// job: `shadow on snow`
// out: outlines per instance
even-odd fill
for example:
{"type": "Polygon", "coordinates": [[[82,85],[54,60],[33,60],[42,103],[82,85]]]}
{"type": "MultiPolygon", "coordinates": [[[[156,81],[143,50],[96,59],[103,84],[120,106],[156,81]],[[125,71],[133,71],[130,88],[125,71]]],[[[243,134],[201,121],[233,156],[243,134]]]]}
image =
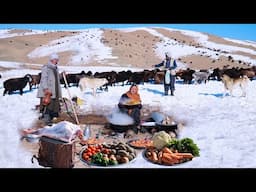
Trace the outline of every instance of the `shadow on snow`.
{"type": "Polygon", "coordinates": [[[163,97],[164,93],[161,91],[157,90],[148,88],[145,88],[143,89],[149,92],[153,92],[151,93],[162,95],[163,97]]]}
{"type": "MultiPolygon", "coordinates": [[[[210,96],[208,95],[217,97],[222,98],[223,97],[223,93],[210,94],[208,93],[199,93],[199,95],[210,96]]],[[[229,94],[228,93],[228,95],[229,95],[229,94]]]]}

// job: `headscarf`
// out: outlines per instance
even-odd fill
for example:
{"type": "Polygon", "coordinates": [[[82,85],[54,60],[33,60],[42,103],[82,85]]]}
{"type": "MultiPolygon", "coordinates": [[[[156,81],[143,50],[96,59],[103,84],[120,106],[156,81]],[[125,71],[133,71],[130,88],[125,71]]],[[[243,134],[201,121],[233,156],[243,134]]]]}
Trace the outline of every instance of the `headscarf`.
{"type": "Polygon", "coordinates": [[[136,85],[132,85],[129,90],[130,91],[126,92],[126,94],[133,102],[137,103],[141,103],[141,99],[139,94],[138,91],[138,86],[136,85]],[[132,94],[131,91],[131,89],[134,87],[136,87],[136,93],[132,94]]]}

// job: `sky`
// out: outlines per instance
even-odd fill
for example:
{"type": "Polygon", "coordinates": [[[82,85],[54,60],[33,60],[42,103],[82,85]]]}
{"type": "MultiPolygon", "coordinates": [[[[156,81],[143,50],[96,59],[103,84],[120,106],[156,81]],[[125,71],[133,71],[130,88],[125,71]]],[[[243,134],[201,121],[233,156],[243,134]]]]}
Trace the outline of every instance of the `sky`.
{"type": "MultiPolygon", "coordinates": [[[[256,81],[250,81],[247,88],[247,93],[246,97],[241,97],[241,89],[235,88],[233,97],[229,95],[222,97],[224,88],[222,82],[216,81],[211,81],[206,84],[195,84],[185,85],[177,79],[176,84],[175,96],[164,96],[163,85],[147,83],[139,85],[139,90],[142,100],[142,105],[153,110],[159,109],[163,114],[171,116],[178,123],[182,123],[184,126],[180,132],[179,139],[189,137],[197,144],[200,149],[200,157],[195,157],[192,161],[169,167],[172,168],[256,168],[256,153],[255,127],[256,112],[255,114],[256,96],[256,81]]],[[[36,96],[37,92],[37,88],[33,88],[30,92],[28,86],[25,87],[23,97],[17,92],[13,93],[15,94],[3,96],[3,87],[0,87],[0,126],[0,168],[36,168],[40,167],[37,163],[31,164],[31,158],[34,154],[22,147],[18,130],[32,127],[32,124],[39,118],[39,112],[35,110],[35,106],[39,104],[39,100],[36,96]]],[[[77,113],[81,114],[85,114],[92,111],[107,116],[116,110],[117,104],[121,95],[129,89],[129,85],[122,86],[118,85],[109,88],[108,92],[102,91],[97,91],[96,97],[93,97],[90,89],[87,89],[82,93],[78,87],[73,86],[68,89],[72,96],[76,95],[84,101],[77,113]]],[[[137,154],[136,159],[131,163],[118,166],[120,168],[170,168],[167,166],[162,166],[150,163],[143,158],[142,151],[137,154]]],[[[36,70],[14,69],[1,73],[0,86],[4,80],[12,77],[23,76],[28,73],[37,74],[36,70]]],[[[82,67],[76,72],[92,70],[92,72],[100,71],[123,70],[123,68],[101,67],[82,67]]],[[[63,97],[70,98],[67,89],[62,88],[63,97]]],[[[65,67],[61,67],[59,71],[64,71],[70,72],[65,67]]]]}
{"type": "Polygon", "coordinates": [[[0,24],[0,29],[9,29],[13,28],[20,29],[28,29],[51,30],[72,30],[92,28],[113,28],[136,27],[155,27],[153,26],[162,27],[166,27],[180,29],[190,30],[194,30],[200,32],[204,32],[212,34],[223,37],[232,38],[240,40],[256,41],[256,24],[217,24],[165,24],[153,24],[155,23],[149,24],[125,24],[119,23],[121,24],[115,23],[116,24],[111,23],[107,24],[27,24],[0,24]]]}

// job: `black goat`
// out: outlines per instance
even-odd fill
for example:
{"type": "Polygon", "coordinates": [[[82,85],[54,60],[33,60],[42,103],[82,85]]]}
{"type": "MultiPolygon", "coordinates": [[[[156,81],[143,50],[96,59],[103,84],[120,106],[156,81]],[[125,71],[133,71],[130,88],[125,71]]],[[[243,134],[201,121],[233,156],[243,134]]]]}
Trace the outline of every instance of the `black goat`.
{"type": "Polygon", "coordinates": [[[10,94],[14,91],[18,90],[20,91],[20,95],[24,94],[23,93],[23,90],[27,84],[29,82],[33,79],[32,78],[30,74],[26,74],[24,77],[18,78],[12,78],[7,80],[3,82],[3,85],[5,89],[3,93],[3,97],[6,93],[10,94]]]}

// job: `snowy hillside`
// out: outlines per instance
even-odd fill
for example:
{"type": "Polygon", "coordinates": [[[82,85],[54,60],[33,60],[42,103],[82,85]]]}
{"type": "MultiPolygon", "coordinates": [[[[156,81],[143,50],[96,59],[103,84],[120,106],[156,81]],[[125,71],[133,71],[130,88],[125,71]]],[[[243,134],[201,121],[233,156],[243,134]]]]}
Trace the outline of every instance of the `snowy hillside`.
{"type": "MultiPolygon", "coordinates": [[[[255,158],[255,148],[256,142],[253,134],[255,130],[254,120],[256,119],[255,107],[256,87],[255,81],[250,81],[247,90],[247,97],[240,97],[241,93],[241,89],[236,89],[234,93],[235,97],[227,96],[222,98],[223,88],[223,84],[218,81],[211,81],[206,84],[192,85],[184,85],[177,81],[176,86],[175,96],[163,96],[163,85],[158,85],[147,83],[143,85],[139,85],[139,89],[142,99],[143,106],[151,106],[152,109],[158,108],[164,113],[173,116],[176,121],[184,124],[184,127],[180,134],[180,138],[189,137],[193,139],[198,145],[200,149],[200,157],[195,158],[190,162],[170,167],[173,168],[252,168],[256,167],[255,158]]],[[[30,162],[32,154],[20,146],[18,130],[29,127],[38,119],[39,113],[33,109],[40,101],[36,97],[37,89],[29,91],[27,86],[22,97],[17,93],[10,95],[2,96],[3,90],[2,86],[0,88],[0,113],[1,133],[0,138],[1,144],[0,167],[6,168],[29,167],[37,167],[39,166],[30,162]]],[[[93,111],[108,111],[102,115],[110,114],[115,109],[121,94],[128,90],[129,86],[119,86],[110,87],[108,92],[98,91],[96,97],[92,97],[91,90],[87,90],[83,93],[76,87],[70,87],[71,96],[76,95],[82,98],[86,102],[80,107],[84,112],[93,111]]],[[[27,73],[35,74],[39,72],[34,70],[13,69],[2,73],[2,77],[0,83],[2,85],[3,81],[10,77],[22,76],[27,73]]],[[[131,167],[142,168],[156,168],[161,167],[145,161],[140,153],[134,163],[121,166],[127,168],[131,167]]],[[[99,68],[90,67],[84,69],[96,72],[99,68]]],[[[100,71],[110,71],[118,68],[111,68],[105,67],[100,71]]],[[[63,87],[63,96],[69,98],[67,90],[63,87]]],[[[69,71],[71,68],[62,67],[61,70],[69,71]]]]}
{"type": "Polygon", "coordinates": [[[167,51],[173,57],[180,61],[184,67],[201,68],[205,66],[204,68],[213,68],[226,65],[244,67],[250,65],[255,65],[256,51],[256,43],[226,38],[217,37],[209,34],[186,30],[180,30],[168,28],[143,28],[107,29],[103,29],[95,28],[78,31],[48,31],[32,30],[24,32],[14,32],[11,30],[0,30],[0,44],[7,44],[2,49],[2,57],[10,61],[8,58],[14,54],[15,43],[20,46],[20,44],[26,42],[22,50],[16,50],[22,58],[15,57],[15,61],[22,62],[43,64],[46,60],[47,56],[54,52],[61,54],[63,65],[81,65],[86,66],[91,65],[124,66],[129,67],[133,66],[147,68],[159,62],[164,58],[164,55],[167,51]],[[47,35],[49,40],[47,42],[47,35]]]}

